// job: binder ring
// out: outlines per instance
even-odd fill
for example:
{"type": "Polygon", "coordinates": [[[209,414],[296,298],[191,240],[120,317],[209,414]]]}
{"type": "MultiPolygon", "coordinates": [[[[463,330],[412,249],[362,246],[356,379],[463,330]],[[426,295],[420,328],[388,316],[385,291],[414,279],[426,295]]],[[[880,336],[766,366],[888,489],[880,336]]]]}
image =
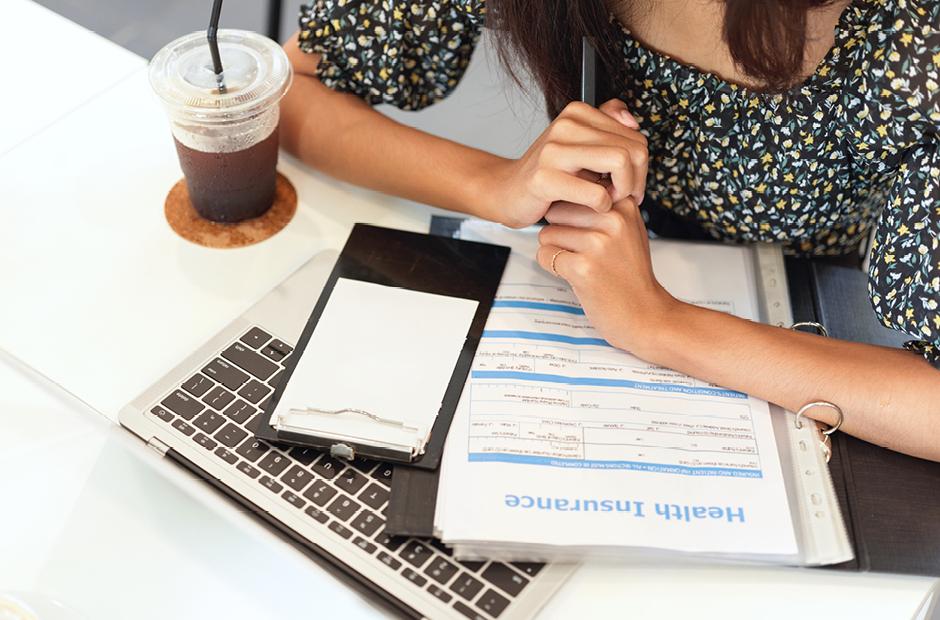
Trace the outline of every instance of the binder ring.
{"type": "Polygon", "coordinates": [[[825,326],[820,323],[812,321],[804,321],[800,322],[797,322],[791,325],[790,330],[799,330],[799,328],[809,327],[814,329],[818,334],[825,337],[829,337],[829,333],[825,326]]]}
{"type": "Polygon", "coordinates": [[[827,429],[822,430],[823,435],[827,438],[834,433],[839,430],[844,420],[844,416],[841,408],[834,404],[827,401],[814,401],[802,406],[796,414],[796,418],[794,423],[797,429],[802,429],[803,425],[802,420],[805,416],[806,412],[810,409],[818,406],[831,408],[836,411],[838,417],[836,423],[827,429]]]}

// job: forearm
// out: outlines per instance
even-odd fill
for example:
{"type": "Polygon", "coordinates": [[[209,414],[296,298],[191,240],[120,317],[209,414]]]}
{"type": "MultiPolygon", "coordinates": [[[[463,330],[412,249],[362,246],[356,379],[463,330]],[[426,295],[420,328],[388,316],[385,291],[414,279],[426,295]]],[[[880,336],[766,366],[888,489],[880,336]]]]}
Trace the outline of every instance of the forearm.
{"type": "MultiPolygon", "coordinates": [[[[810,401],[824,400],[836,404],[843,410],[845,418],[842,430],[870,442],[932,460],[940,460],[940,373],[915,354],[906,351],[848,342],[751,322],[729,315],[677,302],[673,311],[659,321],[654,333],[633,351],[642,358],[716,384],[745,392],[795,411],[810,401]]],[[[825,408],[815,408],[808,414],[831,424],[835,413],[825,408]]]]}
{"type": "Polygon", "coordinates": [[[296,74],[292,87],[281,103],[281,145],[308,164],[332,176],[361,186],[413,200],[498,221],[500,217],[499,207],[486,197],[487,179],[504,160],[492,154],[439,138],[393,121],[353,95],[334,92],[322,84],[313,73],[317,59],[298,51],[295,44],[289,43],[286,47],[294,65],[296,74]]]}

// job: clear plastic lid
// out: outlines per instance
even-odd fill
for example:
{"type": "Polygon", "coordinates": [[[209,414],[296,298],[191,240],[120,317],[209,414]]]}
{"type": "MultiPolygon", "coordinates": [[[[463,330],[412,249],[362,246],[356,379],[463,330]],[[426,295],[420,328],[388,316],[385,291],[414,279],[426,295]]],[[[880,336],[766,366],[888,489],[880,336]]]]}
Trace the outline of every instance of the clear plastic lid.
{"type": "Polygon", "coordinates": [[[217,77],[214,71],[205,31],[196,32],[182,37],[168,44],[155,55],[150,64],[150,80],[154,90],[173,114],[196,120],[210,121],[252,115],[278,102],[290,85],[292,72],[287,56],[279,45],[266,37],[250,31],[223,29],[218,31],[218,45],[223,68],[224,92],[220,92],[217,77]]]}

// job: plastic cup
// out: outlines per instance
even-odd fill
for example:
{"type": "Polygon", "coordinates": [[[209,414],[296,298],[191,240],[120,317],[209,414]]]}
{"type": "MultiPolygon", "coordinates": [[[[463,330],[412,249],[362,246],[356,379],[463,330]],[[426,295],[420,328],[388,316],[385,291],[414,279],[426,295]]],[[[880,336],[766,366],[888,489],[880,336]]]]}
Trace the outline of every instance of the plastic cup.
{"type": "Polygon", "coordinates": [[[158,52],[151,61],[149,73],[152,87],[166,107],[180,163],[194,208],[203,217],[212,221],[233,223],[260,216],[271,207],[275,192],[278,143],[279,101],[289,87],[292,76],[291,66],[282,48],[267,37],[248,31],[223,29],[218,31],[218,44],[223,66],[224,91],[220,91],[217,77],[214,71],[205,32],[196,32],[173,41],[158,52]]]}

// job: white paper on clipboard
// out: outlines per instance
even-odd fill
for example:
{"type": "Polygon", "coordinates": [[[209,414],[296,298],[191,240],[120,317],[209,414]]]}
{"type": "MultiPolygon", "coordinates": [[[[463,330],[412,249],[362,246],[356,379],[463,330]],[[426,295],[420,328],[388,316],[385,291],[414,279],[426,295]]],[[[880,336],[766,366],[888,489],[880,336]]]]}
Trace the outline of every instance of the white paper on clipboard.
{"type": "Polygon", "coordinates": [[[272,414],[271,423],[279,431],[287,431],[329,439],[409,451],[414,455],[422,451],[437,415],[478,305],[477,301],[340,278],[272,414]]]}

